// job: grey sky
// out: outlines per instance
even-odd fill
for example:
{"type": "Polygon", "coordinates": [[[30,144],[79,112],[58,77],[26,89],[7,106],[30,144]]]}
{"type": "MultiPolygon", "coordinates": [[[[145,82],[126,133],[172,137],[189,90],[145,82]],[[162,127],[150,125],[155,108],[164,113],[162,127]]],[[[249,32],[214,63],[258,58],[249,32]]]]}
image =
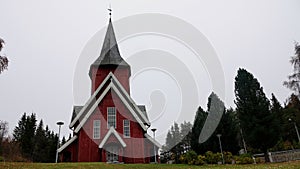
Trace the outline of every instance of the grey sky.
{"type": "MultiPolygon", "coordinates": [[[[193,25],[207,37],[216,50],[224,71],[226,86],[226,93],[225,106],[234,106],[234,78],[239,67],[244,67],[257,77],[269,98],[272,91],[282,104],[291,92],[281,85],[291,71],[291,67],[288,61],[290,56],[294,54],[293,44],[294,40],[300,41],[300,24],[298,20],[300,13],[300,0],[267,0],[263,1],[255,0],[248,1],[232,0],[223,1],[219,0],[203,1],[176,1],[172,0],[160,1],[147,0],[143,1],[73,1],[69,0],[61,1],[56,0],[46,1],[29,0],[25,1],[9,0],[1,0],[0,7],[1,14],[0,19],[1,23],[0,36],[7,42],[3,52],[8,56],[10,61],[9,70],[0,75],[0,119],[9,122],[10,131],[12,131],[23,112],[33,112],[54,130],[57,130],[56,121],[63,120],[67,124],[61,129],[66,136],[69,131],[67,125],[69,124],[73,104],[81,104],[73,98],[73,80],[76,64],[82,50],[91,37],[108,23],[108,16],[107,7],[111,2],[113,10],[113,21],[136,14],[149,13],[159,13],[171,15],[180,18],[193,25]]],[[[211,91],[203,89],[198,104],[206,108],[207,97],[211,91]]],[[[132,93],[135,101],[143,103],[146,99],[136,93],[132,93]]],[[[125,43],[120,50],[126,52],[125,43]]],[[[134,91],[138,86],[132,85],[132,92],[134,91]]],[[[90,96],[88,89],[84,98],[90,96]]],[[[118,28],[115,28],[116,33],[118,37],[118,28]]],[[[153,37],[150,42],[156,43],[153,37]]],[[[103,44],[101,39],[99,50],[103,44]]],[[[83,73],[88,77],[88,72],[83,73]]]]}

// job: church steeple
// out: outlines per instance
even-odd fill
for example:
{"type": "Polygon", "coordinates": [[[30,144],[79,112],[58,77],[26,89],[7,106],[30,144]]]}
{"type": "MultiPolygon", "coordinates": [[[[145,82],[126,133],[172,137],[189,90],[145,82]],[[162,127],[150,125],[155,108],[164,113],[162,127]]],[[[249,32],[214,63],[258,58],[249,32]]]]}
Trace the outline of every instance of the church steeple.
{"type": "Polygon", "coordinates": [[[111,19],[111,9],[109,9],[110,13],[109,12],[110,16],[109,21],[106,33],[103,43],[100,55],[90,66],[89,75],[92,81],[92,94],[95,90],[109,73],[112,72],[117,78],[123,86],[127,91],[129,93],[130,88],[129,85],[129,78],[131,74],[130,65],[121,57],[116,38],[111,19]]]}
{"type": "Polygon", "coordinates": [[[94,62],[92,65],[92,66],[109,65],[128,66],[129,66],[127,62],[121,57],[116,39],[112,23],[111,18],[109,18],[109,22],[107,30],[105,37],[100,55],[94,62]]]}

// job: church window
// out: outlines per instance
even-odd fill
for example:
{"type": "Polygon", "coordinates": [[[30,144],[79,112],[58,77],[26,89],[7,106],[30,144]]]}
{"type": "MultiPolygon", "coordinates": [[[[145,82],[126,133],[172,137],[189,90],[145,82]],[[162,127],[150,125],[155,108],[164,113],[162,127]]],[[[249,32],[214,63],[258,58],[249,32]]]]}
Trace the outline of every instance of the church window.
{"type": "Polygon", "coordinates": [[[128,119],[124,119],[126,120],[123,120],[123,134],[125,138],[129,138],[130,136],[130,121],[128,119]]]}
{"type": "Polygon", "coordinates": [[[107,110],[107,126],[109,129],[112,125],[115,129],[116,127],[116,108],[114,107],[108,107],[107,110]]]}
{"type": "Polygon", "coordinates": [[[93,139],[100,139],[100,120],[94,120],[93,123],[93,139]]]}

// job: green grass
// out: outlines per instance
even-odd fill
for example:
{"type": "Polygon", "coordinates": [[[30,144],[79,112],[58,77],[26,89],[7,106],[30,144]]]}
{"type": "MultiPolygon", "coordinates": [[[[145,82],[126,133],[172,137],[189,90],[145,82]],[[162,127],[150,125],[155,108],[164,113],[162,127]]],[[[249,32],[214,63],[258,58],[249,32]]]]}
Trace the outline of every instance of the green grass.
{"type": "Polygon", "coordinates": [[[43,163],[3,163],[5,162],[0,163],[0,168],[3,169],[153,169],[198,169],[196,168],[203,169],[275,169],[279,168],[284,169],[294,169],[298,168],[300,169],[300,161],[297,161],[293,162],[279,163],[265,164],[261,164],[253,165],[255,164],[247,165],[213,165],[195,166],[191,165],[161,164],[117,164],[95,163],[61,163],[57,164],[49,163],[51,164],[43,163]]]}

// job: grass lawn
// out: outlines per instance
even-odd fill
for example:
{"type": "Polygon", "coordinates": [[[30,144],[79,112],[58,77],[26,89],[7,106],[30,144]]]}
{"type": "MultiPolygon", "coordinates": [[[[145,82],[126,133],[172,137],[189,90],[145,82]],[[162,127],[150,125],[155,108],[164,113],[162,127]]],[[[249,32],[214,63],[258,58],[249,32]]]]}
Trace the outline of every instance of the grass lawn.
{"type": "Polygon", "coordinates": [[[202,169],[274,169],[272,168],[293,169],[300,168],[300,161],[295,161],[293,162],[279,163],[250,165],[214,165],[194,166],[190,165],[162,164],[117,164],[95,163],[58,163],[60,164],[46,163],[3,163],[5,162],[0,163],[0,168],[3,169],[153,169],[151,168],[158,169],[193,169],[197,168],[202,169]]]}

